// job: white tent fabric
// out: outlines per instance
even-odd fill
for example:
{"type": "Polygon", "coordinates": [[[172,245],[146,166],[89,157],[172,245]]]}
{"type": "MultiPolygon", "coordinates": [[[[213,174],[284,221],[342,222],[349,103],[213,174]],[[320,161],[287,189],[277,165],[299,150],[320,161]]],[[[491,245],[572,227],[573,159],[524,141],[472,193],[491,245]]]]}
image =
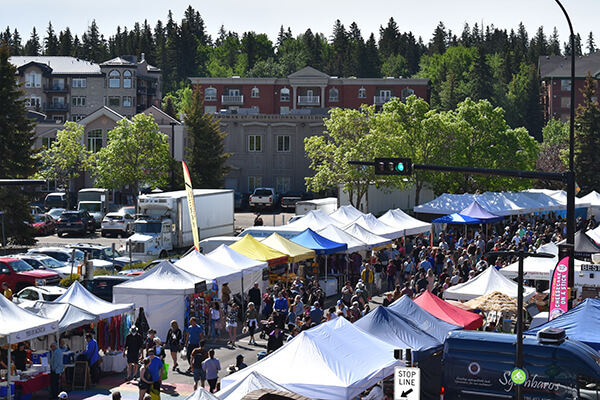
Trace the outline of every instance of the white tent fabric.
{"type": "Polygon", "coordinates": [[[131,302],[135,304],[136,308],[143,307],[150,327],[156,329],[159,337],[164,339],[172,320],[177,320],[180,326],[187,326],[184,321],[185,309],[185,296],[195,292],[195,284],[204,280],[204,279],[189,273],[168,261],[164,261],[145,273],[113,287],[113,302],[131,302]]]}
{"type": "Polygon", "coordinates": [[[59,322],[58,328],[61,333],[84,325],[93,323],[99,320],[98,316],[71,304],[65,303],[58,303],[43,301],[37,301],[34,303],[23,303],[22,307],[28,311],[42,317],[58,320],[59,322]]]}
{"type": "MultiPolygon", "coordinates": [[[[540,212],[547,211],[547,207],[536,200],[520,192],[500,192],[499,194],[529,213],[534,212],[540,212]]],[[[497,194],[497,192],[487,192],[483,194],[492,193],[497,194]]]]}
{"type": "Polygon", "coordinates": [[[391,240],[385,237],[377,235],[368,230],[362,226],[355,223],[353,223],[348,226],[344,228],[344,232],[349,234],[361,241],[367,245],[369,250],[390,244],[391,240]]]}
{"type": "Polygon", "coordinates": [[[268,267],[268,263],[263,261],[255,260],[239,253],[225,245],[220,245],[219,247],[206,255],[208,258],[218,262],[231,268],[240,271],[243,275],[243,289],[241,280],[234,279],[228,284],[233,293],[237,293],[241,290],[246,295],[249,289],[253,286],[254,282],[258,282],[262,293],[264,293],[265,286],[263,280],[263,270],[268,267]]]}
{"type": "Polygon", "coordinates": [[[199,388],[191,394],[191,395],[186,398],[186,400],[221,400],[220,398],[211,393],[207,390],[201,387],[197,387],[199,388]]]}
{"type": "Polygon", "coordinates": [[[353,398],[377,382],[393,374],[394,366],[402,366],[401,362],[393,358],[394,346],[377,339],[355,327],[343,318],[338,318],[301,333],[290,342],[263,359],[234,374],[222,378],[222,388],[226,389],[230,385],[243,379],[251,373],[256,371],[296,393],[316,399],[331,400],[345,400],[353,398]]]}
{"type": "MultiPolygon", "coordinates": [[[[561,205],[566,206],[567,202],[567,192],[563,190],[539,189],[529,189],[523,192],[538,193],[543,193],[554,199],[560,203],[561,205]]],[[[590,206],[590,202],[581,198],[575,197],[575,206],[578,208],[585,208],[590,206]]]]}
{"type": "Polygon", "coordinates": [[[326,227],[330,225],[342,226],[343,224],[327,215],[323,210],[317,209],[319,210],[311,210],[301,218],[289,224],[280,226],[270,226],[250,227],[241,232],[239,236],[243,236],[249,234],[256,238],[262,238],[270,236],[273,233],[277,233],[287,239],[291,239],[309,228],[315,231],[326,227]]]}
{"type": "Polygon", "coordinates": [[[58,329],[59,324],[57,319],[52,319],[39,316],[21,308],[4,297],[0,295],[0,345],[9,344],[13,344],[22,341],[28,340],[56,332],[58,329]]]}
{"type": "MultiPolygon", "coordinates": [[[[541,246],[537,251],[539,253],[546,253],[553,254],[555,258],[539,258],[529,257],[524,259],[524,279],[543,280],[550,281],[554,270],[558,262],[558,246],[553,243],[549,243],[541,246]]],[[[518,275],[518,261],[499,270],[500,273],[506,277],[512,279],[516,279],[518,275]]],[[[580,271],[580,266],[585,262],[575,259],[575,272],[580,271]]]]}
{"type": "Polygon", "coordinates": [[[511,200],[501,192],[486,192],[480,195],[474,195],[474,197],[484,209],[493,214],[501,216],[526,214],[530,212],[529,210],[516,204],[515,202],[511,200]]]}
{"type": "MultiPolygon", "coordinates": [[[[482,296],[495,291],[498,291],[516,299],[518,295],[518,284],[502,275],[493,267],[489,267],[482,273],[471,280],[466,282],[449,288],[444,291],[444,299],[449,300],[468,300],[482,296]]],[[[529,287],[524,287],[524,300],[526,301],[535,295],[535,288],[529,287]]]]}
{"type": "Polygon", "coordinates": [[[551,197],[545,193],[539,192],[535,192],[523,191],[518,193],[533,199],[544,206],[544,209],[541,211],[553,211],[560,210],[565,208],[565,206],[555,199],[551,197]]]}
{"type": "Polygon", "coordinates": [[[415,234],[427,232],[431,230],[431,223],[421,221],[403,212],[400,208],[389,210],[377,219],[390,227],[397,228],[401,228],[403,232],[403,236],[415,235],[415,234]]]}
{"type": "Polygon", "coordinates": [[[600,226],[599,226],[594,229],[586,231],[585,234],[595,242],[598,244],[600,244],[600,226]]]}
{"type": "MultiPolygon", "coordinates": [[[[435,214],[447,214],[458,213],[467,207],[475,200],[474,195],[466,193],[459,195],[445,193],[431,201],[420,205],[414,206],[413,210],[418,213],[435,214]]],[[[492,211],[486,208],[486,210],[493,213],[492,211]]]]}
{"type": "MultiPolygon", "coordinates": [[[[371,214],[365,214],[354,221],[353,223],[361,226],[367,230],[375,234],[386,238],[392,240],[401,237],[403,233],[402,229],[395,227],[390,226],[380,221],[375,217],[371,214]]],[[[346,230],[344,226],[342,229],[346,230]]]]}
{"type": "Polygon", "coordinates": [[[368,250],[370,246],[364,242],[341,229],[333,225],[329,225],[329,226],[316,232],[325,238],[335,242],[342,243],[346,243],[348,247],[346,251],[348,253],[352,253],[358,251],[364,250],[368,250]]]}
{"type": "Polygon", "coordinates": [[[600,207],[600,193],[596,192],[597,191],[593,191],[587,195],[580,198],[582,201],[587,202],[593,207],[600,207]]]}
{"type": "Polygon", "coordinates": [[[209,281],[216,281],[218,285],[235,280],[239,280],[241,276],[241,272],[218,262],[195,250],[194,250],[187,255],[174,263],[176,266],[196,276],[201,277],[209,281]]]}
{"type": "Polygon", "coordinates": [[[76,281],[70,287],[64,294],[54,301],[56,303],[68,303],[83,309],[96,315],[101,319],[107,318],[128,312],[134,310],[134,304],[128,303],[122,303],[116,304],[105,301],[97,297],[84,288],[80,283],[76,281]]]}
{"type": "Polygon", "coordinates": [[[278,384],[256,371],[252,371],[251,373],[242,379],[230,385],[216,393],[217,397],[223,400],[241,400],[247,394],[255,390],[264,389],[272,389],[289,393],[291,391],[283,386],[278,384]]]}
{"type": "Polygon", "coordinates": [[[328,216],[340,222],[341,224],[346,225],[351,223],[364,214],[360,211],[351,205],[342,206],[328,216]]]}

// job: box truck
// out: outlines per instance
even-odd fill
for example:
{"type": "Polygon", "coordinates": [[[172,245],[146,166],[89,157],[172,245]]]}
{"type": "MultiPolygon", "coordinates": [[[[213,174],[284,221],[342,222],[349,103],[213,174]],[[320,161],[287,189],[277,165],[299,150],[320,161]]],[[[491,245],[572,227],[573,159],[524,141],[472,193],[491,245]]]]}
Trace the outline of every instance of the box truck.
{"type": "Polygon", "coordinates": [[[100,188],[85,188],[78,191],[78,201],[77,210],[84,210],[94,217],[95,223],[95,228],[100,228],[102,220],[108,211],[109,197],[109,190],[100,188]]]}
{"type": "MultiPolygon", "coordinates": [[[[127,241],[124,250],[128,256],[131,252],[132,257],[145,261],[160,258],[166,258],[171,250],[193,247],[193,236],[187,198],[185,191],[169,192],[141,195],[138,200],[139,217],[134,223],[134,233],[127,241]]],[[[222,189],[197,189],[193,191],[197,222],[200,240],[208,237],[234,235],[234,191],[222,189]]]]}

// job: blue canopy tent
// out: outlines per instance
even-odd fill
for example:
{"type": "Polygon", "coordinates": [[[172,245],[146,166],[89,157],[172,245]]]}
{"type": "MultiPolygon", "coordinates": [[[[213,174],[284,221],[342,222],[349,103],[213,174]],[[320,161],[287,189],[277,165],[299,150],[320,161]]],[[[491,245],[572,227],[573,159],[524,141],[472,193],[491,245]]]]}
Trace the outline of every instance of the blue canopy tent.
{"type": "MultiPolygon", "coordinates": [[[[432,220],[432,223],[456,224],[465,225],[465,238],[466,236],[466,225],[477,224],[484,224],[498,222],[504,219],[504,217],[493,214],[484,209],[475,199],[473,202],[459,213],[454,213],[432,220]]],[[[487,235],[487,225],[486,227],[486,237],[487,235]]]]}
{"type": "Polygon", "coordinates": [[[581,303],[572,309],[556,318],[542,325],[524,332],[527,335],[536,335],[538,331],[547,327],[563,328],[570,339],[575,339],[588,345],[597,351],[600,351],[600,299],[587,298],[581,303]]]}
{"type": "Polygon", "coordinates": [[[416,324],[419,328],[443,343],[449,332],[453,330],[463,329],[458,326],[441,320],[424,310],[419,306],[408,296],[404,295],[389,306],[388,308],[409,319],[416,324]]]}
{"type": "MultiPolygon", "coordinates": [[[[341,243],[330,240],[318,234],[311,229],[308,228],[296,236],[290,239],[293,242],[300,245],[315,251],[316,255],[327,255],[345,251],[348,247],[346,243],[341,243]]],[[[327,282],[327,258],[325,258],[325,279],[327,282]]]]}
{"type": "Polygon", "coordinates": [[[462,225],[475,224],[479,224],[483,222],[479,219],[471,217],[457,213],[453,213],[442,217],[437,218],[432,220],[432,223],[460,224],[462,225]]]}

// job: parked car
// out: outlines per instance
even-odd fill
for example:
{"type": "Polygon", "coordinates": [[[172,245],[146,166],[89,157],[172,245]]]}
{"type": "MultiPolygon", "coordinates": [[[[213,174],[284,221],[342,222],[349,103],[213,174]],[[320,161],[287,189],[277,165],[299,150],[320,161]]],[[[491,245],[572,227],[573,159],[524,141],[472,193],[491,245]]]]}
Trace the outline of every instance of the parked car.
{"type": "Polygon", "coordinates": [[[98,267],[95,261],[103,261],[114,265],[114,269],[121,270],[124,266],[141,262],[137,259],[130,260],[130,258],[122,255],[119,251],[115,250],[110,246],[88,243],[78,243],[76,244],[70,244],[66,246],[69,249],[76,249],[88,254],[88,259],[91,259],[95,263],[95,267],[98,267]]]}
{"type": "Polygon", "coordinates": [[[43,214],[46,212],[40,206],[36,205],[29,205],[31,213],[34,216],[39,214],[43,214]]]}
{"type": "Polygon", "coordinates": [[[249,200],[249,205],[251,209],[258,208],[268,208],[275,209],[279,204],[279,196],[274,188],[266,187],[262,187],[258,188],[255,188],[254,192],[250,195],[249,200]]]}
{"type": "Polygon", "coordinates": [[[129,235],[133,232],[135,219],[132,215],[125,213],[116,212],[113,212],[106,214],[102,221],[101,228],[101,236],[104,237],[111,235],[114,235],[119,237],[129,235]]]}
{"type": "Polygon", "coordinates": [[[23,289],[13,296],[13,303],[19,304],[32,303],[38,301],[53,301],[60,297],[61,295],[65,293],[67,289],[59,286],[31,286],[23,289]]]}
{"type": "Polygon", "coordinates": [[[33,218],[33,222],[31,225],[34,230],[34,234],[39,235],[43,235],[45,236],[54,233],[56,227],[56,223],[54,219],[50,216],[46,214],[36,214],[33,218]]]}
{"type": "MultiPolygon", "coordinates": [[[[83,265],[85,255],[83,251],[77,248],[63,247],[44,247],[40,248],[36,248],[29,250],[27,254],[44,254],[54,258],[66,265],[59,269],[54,269],[68,276],[71,272],[78,273],[79,266],[83,265]],[[73,251],[75,257],[73,261],[72,259],[73,251]]],[[[113,262],[100,259],[94,259],[90,259],[95,269],[104,269],[110,271],[115,269],[113,262]]]]}
{"type": "Polygon", "coordinates": [[[50,216],[56,221],[59,219],[63,212],[67,211],[66,210],[65,208],[51,208],[53,209],[49,210],[46,214],[50,216]]]}
{"type": "Polygon", "coordinates": [[[0,257],[0,282],[6,282],[13,292],[17,292],[28,286],[34,286],[57,285],[60,283],[60,277],[56,272],[40,270],[36,270],[25,261],[14,257],[0,257]]]}
{"type": "Polygon", "coordinates": [[[114,286],[127,281],[134,277],[130,276],[122,275],[101,275],[99,276],[94,276],[92,280],[87,280],[83,281],[83,284],[91,293],[104,300],[112,303],[113,291],[114,286]]]}
{"type": "Polygon", "coordinates": [[[35,269],[37,269],[53,271],[59,274],[60,278],[63,279],[69,275],[64,273],[66,264],[57,260],[54,258],[45,254],[38,253],[40,254],[17,254],[10,256],[21,259],[25,261],[35,269]]]}
{"type": "Polygon", "coordinates": [[[135,217],[136,211],[136,207],[134,206],[126,206],[124,207],[123,207],[117,212],[122,213],[123,213],[131,215],[133,217],[135,217]]]}
{"type": "Polygon", "coordinates": [[[57,222],[56,229],[58,237],[62,237],[66,233],[75,233],[84,234],[88,232],[93,233],[95,232],[95,220],[87,211],[83,210],[77,211],[64,211],[57,222]]]}
{"type": "Polygon", "coordinates": [[[286,192],[286,193],[282,195],[280,205],[282,209],[295,211],[296,203],[299,201],[303,200],[303,193],[299,192],[286,192]]]}
{"type": "Polygon", "coordinates": [[[44,203],[46,210],[49,210],[53,208],[62,208],[66,209],[68,205],[68,195],[63,192],[56,192],[47,194],[44,203]]]}

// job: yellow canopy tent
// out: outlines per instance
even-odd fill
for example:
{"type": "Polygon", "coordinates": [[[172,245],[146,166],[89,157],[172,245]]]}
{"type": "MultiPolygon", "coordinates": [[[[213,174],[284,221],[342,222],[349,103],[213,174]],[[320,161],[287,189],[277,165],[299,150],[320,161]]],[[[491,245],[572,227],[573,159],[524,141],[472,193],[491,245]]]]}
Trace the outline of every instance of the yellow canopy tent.
{"type": "Polygon", "coordinates": [[[289,256],[289,262],[293,263],[308,259],[315,257],[315,251],[313,250],[297,244],[283,237],[277,233],[274,233],[269,236],[260,242],[289,256]]]}
{"type": "Polygon", "coordinates": [[[228,246],[237,252],[255,260],[264,261],[268,262],[269,266],[276,265],[288,262],[288,255],[278,251],[258,241],[248,233],[243,238],[228,246]]]}

